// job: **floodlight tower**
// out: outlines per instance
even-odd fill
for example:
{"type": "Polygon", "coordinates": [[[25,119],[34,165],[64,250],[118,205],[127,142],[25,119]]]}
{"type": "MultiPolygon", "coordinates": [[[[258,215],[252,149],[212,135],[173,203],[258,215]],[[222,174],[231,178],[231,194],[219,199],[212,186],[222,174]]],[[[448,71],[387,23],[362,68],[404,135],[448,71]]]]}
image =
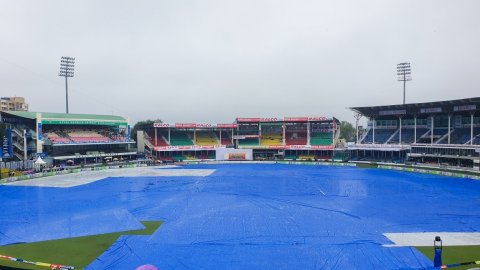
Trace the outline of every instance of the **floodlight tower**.
{"type": "Polygon", "coordinates": [[[60,71],[58,75],[59,76],[65,77],[66,97],[66,112],[68,115],[69,111],[68,92],[68,77],[72,77],[74,76],[74,72],[75,58],[63,56],[61,58],[60,71]]]}
{"type": "Polygon", "coordinates": [[[406,62],[402,63],[397,64],[397,71],[398,81],[403,81],[403,104],[405,104],[405,95],[406,81],[410,81],[412,80],[411,75],[411,70],[410,63],[406,62]]]}

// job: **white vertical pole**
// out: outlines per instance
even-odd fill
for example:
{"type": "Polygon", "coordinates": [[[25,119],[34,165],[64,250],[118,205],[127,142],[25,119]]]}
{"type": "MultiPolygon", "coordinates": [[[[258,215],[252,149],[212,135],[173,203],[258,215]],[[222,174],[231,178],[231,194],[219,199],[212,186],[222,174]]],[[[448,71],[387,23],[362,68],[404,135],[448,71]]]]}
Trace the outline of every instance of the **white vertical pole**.
{"type": "Polygon", "coordinates": [[[417,137],[417,118],[415,114],[414,119],[414,142],[412,143],[416,143],[417,137]]]}
{"type": "Polygon", "coordinates": [[[473,145],[473,134],[474,118],[474,113],[472,113],[471,116],[471,136],[470,145],[473,145]]]}
{"type": "Polygon", "coordinates": [[[310,122],[307,122],[307,145],[311,145],[311,135],[310,131],[311,127],[310,122]]]}
{"type": "Polygon", "coordinates": [[[451,123],[451,115],[448,115],[448,144],[452,143],[451,142],[450,139],[451,123]]]}
{"type": "Polygon", "coordinates": [[[332,144],[334,143],[335,139],[335,133],[336,125],[335,120],[333,120],[332,124],[331,128],[332,126],[332,144]]]}
{"type": "Polygon", "coordinates": [[[169,126],[168,131],[168,142],[170,146],[171,143],[171,129],[169,126]]]}
{"type": "Polygon", "coordinates": [[[219,133],[220,145],[222,145],[222,138],[221,127],[219,130],[219,133]]]}
{"type": "Polygon", "coordinates": [[[434,116],[431,116],[431,144],[433,144],[434,128],[434,116]]]}
{"type": "Polygon", "coordinates": [[[373,120],[373,131],[372,144],[375,144],[375,130],[376,122],[374,117],[373,120]]]}
{"type": "Polygon", "coordinates": [[[258,126],[259,124],[259,146],[261,143],[261,134],[262,136],[261,127],[261,122],[259,122],[258,126]]]}
{"type": "Polygon", "coordinates": [[[155,139],[154,146],[157,146],[157,140],[158,142],[157,135],[157,127],[154,127],[154,133],[155,139]]]}
{"type": "MultiPolygon", "coordinates": [[[[26,131],[24,128],[23,133],[24,141],[23,139],[24,153],[24,162],[27,161],[28,157],[27,150],[27,142],[26,131]]],[[[24,164],[25,166],[25,163],[24,164]]]]}
{"type": "Polygon", "coordinates": [[[402,142],[402,117],[399,117],[399,143],[401,146],[402,142]]]}
{"type": "Polygon", "coordinates": [[[283,131],[282,129],[283,133],[282,143],[285,147],[286,143],[286,126],[284,121],[282,127],[283,131]]]}

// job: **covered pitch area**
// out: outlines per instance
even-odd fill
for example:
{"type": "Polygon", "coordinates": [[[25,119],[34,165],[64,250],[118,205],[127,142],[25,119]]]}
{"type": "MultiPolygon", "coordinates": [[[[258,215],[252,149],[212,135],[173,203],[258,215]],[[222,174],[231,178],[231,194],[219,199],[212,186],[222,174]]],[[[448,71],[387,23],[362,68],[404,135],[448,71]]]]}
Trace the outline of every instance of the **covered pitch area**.
{"type": "Polygon", "coordinates": [[[432,261],[415,248],[424,244],[422,235],[449,233],[447,237],[454,237],[456,245],[479,245],[475,232],[480,228],[480,213],[479,202],[480,182],[472,180],[376,169],[363,169],[351,167],[265,164],[211,164],[161,168],[144,168],[142,172],[115,175],[115,177],[89,176],[85,183],[77,181],[69,187],[55,185],[60,179],[53,181],[46,178],[33,181],[26,185],[0,185],[0,219],[0,246],[98,234],[145,229],[145,221],[163,221],[162,226],[150,235],[123,235],[111,246],[88,265],[85,269],[134,269],[141,264],[152,264],[163,270],[168,269],[428,269],[432,267],[432,261]],[[455,233],[462,233],[460,238],[455,238],[455,233]]]}

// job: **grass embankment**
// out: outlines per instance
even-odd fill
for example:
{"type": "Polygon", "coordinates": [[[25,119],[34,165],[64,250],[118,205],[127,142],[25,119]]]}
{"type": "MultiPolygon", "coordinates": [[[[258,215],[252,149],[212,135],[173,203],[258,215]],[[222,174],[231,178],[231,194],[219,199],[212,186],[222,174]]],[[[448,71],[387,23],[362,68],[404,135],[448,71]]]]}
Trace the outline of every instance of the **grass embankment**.
{"type": "MultiPolygon", "coordinates": [[[[159,228],[162,223],[161,221],[141,221],[146,228],[142,230],[135,230],[96,235],[56,240],[0,246],[0,254],[31,261],[66,265],[73,266],[77,269],[83,269],[92,262],[111,246],[121,235],[151,235],[159,228]]],[[[16,267],[24,269],[47,270],[48,268],[44,267],[15,262],[0,260],[0,267],[5,266],[16,267]]]]}
{"type": "MultiPolygon", "coordinates": [[[[464,262],[476,261],[480,260],[480,246],[444,246],[442,254],[442,262],[445,266],[445,264],[459,263],[464,262]]],[[[422,253],[433,261],[434,257],[434,250],[432,246],[426,247],[415,247],[422,253]]],[[[470,265],[466,266],[463,266],[451,268],[451,269],[460,270],[469,269],[479,267],[475,265],[470,265]]]]}

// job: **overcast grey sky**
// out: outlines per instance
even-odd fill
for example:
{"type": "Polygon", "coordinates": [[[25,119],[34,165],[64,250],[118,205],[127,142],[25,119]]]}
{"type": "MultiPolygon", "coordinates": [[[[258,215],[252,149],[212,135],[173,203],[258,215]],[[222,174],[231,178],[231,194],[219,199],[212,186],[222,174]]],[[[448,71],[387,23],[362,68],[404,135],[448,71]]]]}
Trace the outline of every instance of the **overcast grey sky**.
{"type": "Polygon", "coordinates": [[[272,0],[134,1],[78,1],[0,0],[0,96],[26,96],[32,111],[64,112],[64,79],[57,76],[61,55],[76,57],[76,77],[70,80],[70,111],[78,113],[118,114],[130,117],[133,121],[160,118],[167,122],[231,122],[236,117],[333,116],[343,120],[353,121],[352,113],[345,107],[402,103],[402,84],[396,81],[396,64],[403,61],[412,62],[412,81],[407,84],[407,102],[419,102],[480,96],[480,1],[443,1],[439,0],[369,1],[272,0]]]}

